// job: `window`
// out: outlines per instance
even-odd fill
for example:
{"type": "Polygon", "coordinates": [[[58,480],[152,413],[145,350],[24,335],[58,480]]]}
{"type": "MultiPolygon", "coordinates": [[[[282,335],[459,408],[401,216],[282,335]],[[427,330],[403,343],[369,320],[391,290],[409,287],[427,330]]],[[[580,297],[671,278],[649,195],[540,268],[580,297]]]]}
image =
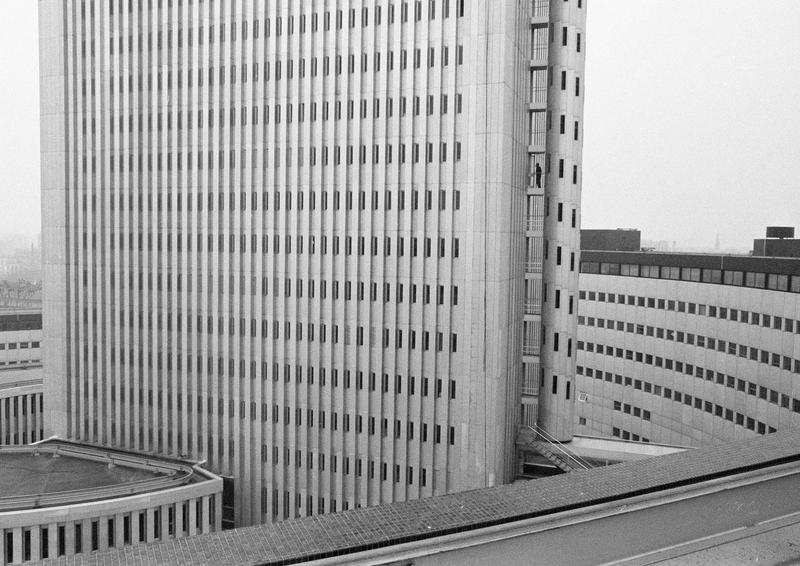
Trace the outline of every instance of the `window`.
{"type": "Polygon", "coordinates": [[[724,271],[724,284],[728,285],[732,285],[741,286],[744,284],[744,273],[740,271],[724,271]]]}

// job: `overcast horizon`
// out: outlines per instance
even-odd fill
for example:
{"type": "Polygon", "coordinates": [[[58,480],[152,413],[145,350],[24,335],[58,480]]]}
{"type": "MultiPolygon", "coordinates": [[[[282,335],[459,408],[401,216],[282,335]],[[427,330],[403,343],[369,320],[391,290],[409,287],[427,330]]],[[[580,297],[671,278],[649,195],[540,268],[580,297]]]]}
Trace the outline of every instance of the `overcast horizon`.
{"type": "MultiPolygon", "coordinates": [[[[772,0],[768,5],[740,0],[604,0],[588,4],[587,60],[582,227],[587,228],[640,228],[644,239],[677,242],[679,248],[712,248],[718,233],[722,249],[749,249],[753,238],[763,237],[766,225],[800,226],[800,161],[796,157],[800,139],[800,61],[795,54],[800,53],[800,1],[772,0]]],[[[0,95],[0,122],[6,135],[0,142],[4,205],[0,210],[0,236],[15,234],[34,236],[40,231],[38,58],[36,2],[3,2],[0,13],[9,28],[0,36],[7,86],[0,95]]]]}

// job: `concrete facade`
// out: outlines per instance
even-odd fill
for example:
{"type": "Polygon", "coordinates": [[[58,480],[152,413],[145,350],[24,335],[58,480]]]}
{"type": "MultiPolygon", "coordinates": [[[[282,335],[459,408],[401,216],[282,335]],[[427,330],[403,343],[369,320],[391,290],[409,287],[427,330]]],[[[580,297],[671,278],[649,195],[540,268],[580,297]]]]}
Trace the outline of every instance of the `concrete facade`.
{"type": "Polygon", "coordinates": [[[39,441],[43,438],[44,421],[43,414],[43,401],[42,338],[42,310],[13,309],[0,309],[0,445],[16,445],[39,441]]]}
{"type": "Polygon", "coordinates": [[[41,367],[24,369],[7,369],[0,372],[0,445],[15,445],[26,444],[38,441],[43,438],[44,425],[43,404],[43,372],[41,367]]]}
{"type": "Polygon", "coordinates": [[[441,494],[507,482],[516,474],[515,438],[520,422],[540,422],[564,441],[572,435],[577,291],[586,2],[424,0],[333,0],[278,4],[251,0],[179,2],[92,2],[40,0],[46,420],[47,433],[129,449],[206,459],[214,472],[235,477],[237,525],[245,525],[441,494]],[[537,188],[536,163],[544,171],[537,188]]]}
{"type": "Polygon", "coordinates": [[[765,434],[800,425],[800,389],[796,377],[800,372],[800,260],[723,256],[648,253],[633,254],[583,251],[579,313],[577,430],[583,433],[692,446],[765,434]]]}
{"type": "Polygon", "coordinates": [[[525,227],[526,236],[522,397],[522,426],[538,425],[560,441],[570,441],[573,432],[576,319],[576,296],[578,289],[578,263],[580,259],[580,205],[582,166],[586,6],[584,1],[555,2],[532,0],[529,113],[530,119],[529,167],[525,227]]]}
{"type": "Polygon", "coordinates": [[[42,334],[42,314],[41,309],[32,310],[22,309],[0,309],[0,372],[7,369],[21,369],[34,366],[42,366],[42,352],[41,348],[42,334]]]}

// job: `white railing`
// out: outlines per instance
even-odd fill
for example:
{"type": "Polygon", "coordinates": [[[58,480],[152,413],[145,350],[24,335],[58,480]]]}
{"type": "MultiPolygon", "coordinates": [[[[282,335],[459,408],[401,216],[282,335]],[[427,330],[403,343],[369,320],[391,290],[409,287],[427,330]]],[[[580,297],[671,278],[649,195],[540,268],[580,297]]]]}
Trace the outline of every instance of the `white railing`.
{"type": "Polygon", "coordinates": [[[540,186],[537,186],[536,179],[536,175],[533,173],[529,173],[529,180],[528,189],[539,189],[544,190],[545,178],[543,173],[540,180],[540,186]]]}
{"type": "Polygon", "coordinates": [[[538,356],[540,353],[540,349],[539,345],[527,344],[523,344],[522,351],[523,355],[528,356],[538,356]]]}
{"type": "Polygon", "coordinates": [[[538,396],[538,379],[534,376],[523,376],[522,393],[523,395],[532,396],[538,396]]]}
{"type": "Polygon", "coordinates": [[[543,262],[540,260],[531,260],[525,262],[525,269],[526,273],[540,273],[543,268],[543,262]]]}
{"type": "Polygon", "coordinates": [[[524,426],[528,426],[537,422],[538,416],[538,406],[535,404],[523,404],[523,418],[522,416],[524,426]]]}
{"type": "Polygon", "coordinates": [[[545,86],[531,86],[530,91],[530,102],[536,104],[546,104],[547,98],[548,88],[545,86]]]}
{"type": "MultiPolygon", "coordinates": [[[[530,218],[526,219],[525,224],[525,231],[536,231],[538,232],[543,230],[543,226],[544,222],[540,216],[536,218],[530,218]]],[[[532,179],[535,186],[535,174],[532,179]]]]}
{"type": "Polygon", "coordinates": [[[549,0],[530,0],[530,11],[531,17],[539,19],[542,18],[549,18],[549,0]]]}
{"type": "Polygon", "coordinates": [[[530,141],[529,146],[535,146],[544,147],[546,143],[546,136],[547,138],[546,130],[543,129],[541,130],[536,129],[531,131],[530,141]]]}
{"type": "Polygon", "coordinates": [[[32,448],[24,446],[14,447],[2,447],[4,453],[46,454],[70,456],[75,453],[82,459],[143,469],[150,469],[165,475],[129,482],[122,485],[67,490],[59,492],[16,496],[0,496],[0,511],[6,511],[20,508],[65,505],[91,497],[91,499],[108,499],[161,490],[190,483],[194,470],[189,464],[173,463],[164,463],[144,456],[140,459],[109,451],[105,453],[101,450],[93,451],[79,450],[61,445],[54,447],[43,444],[39,444],[32,448]]]}
{"type": "Polygon", "coordinates": [[[534,33],[533,41],[531,47],[531,59],[538,63],[544,61],[545,63],[548,59],[549,51],[549,41],[548,34],[544,32],[534,33]]]}
{"type": "Polygon", "coordinates": [[[525,303],[524,308],[524,314],[531,315],[537,315],[541,314],[542,309],[541,307],[541,303],[537,301],[530,301],[525,303]]]}
{"type": "Polygon", "coordinates": [[[558,452],[559,456],[564,458],[572,465],[580,469],[587,470],[593,467],[587,461],[568,450],[564,445],[542,428],[535,424],[527,427],[531,430],[543,441],[558,452]]]}
{"type": "Polygon", "coordinates": [[[530,130],[529,145],[537,146],[541,146],[543,152],[547,136],[547,121],[545,113],[541,112],[530,113],[530,130]]]}

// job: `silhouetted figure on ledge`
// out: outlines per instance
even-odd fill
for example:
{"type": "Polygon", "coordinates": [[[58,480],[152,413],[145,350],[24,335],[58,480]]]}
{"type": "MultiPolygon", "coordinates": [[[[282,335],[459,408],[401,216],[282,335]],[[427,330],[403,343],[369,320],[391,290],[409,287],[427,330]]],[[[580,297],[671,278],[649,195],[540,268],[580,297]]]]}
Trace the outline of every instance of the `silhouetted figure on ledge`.
{"type": "Polygon", "coordinates": [[[535,169],[535,176],[536,188],[541,188],[541,184],[542,170],[541,166],[537,162],[535,169]]]}

